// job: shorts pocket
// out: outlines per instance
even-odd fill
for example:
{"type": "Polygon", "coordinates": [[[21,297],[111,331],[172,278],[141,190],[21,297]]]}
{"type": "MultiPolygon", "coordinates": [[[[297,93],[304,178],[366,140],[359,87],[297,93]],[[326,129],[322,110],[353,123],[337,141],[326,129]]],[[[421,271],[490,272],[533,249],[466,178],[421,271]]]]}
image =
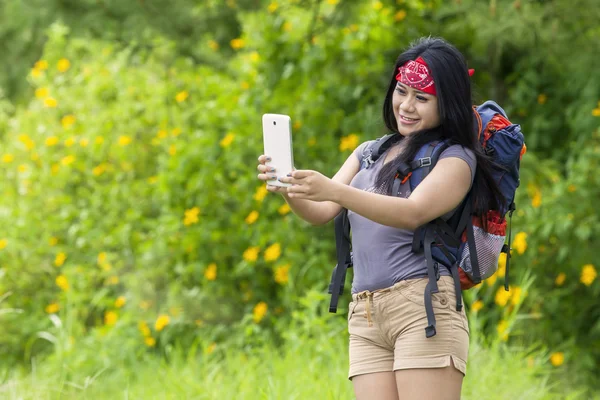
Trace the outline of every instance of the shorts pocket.
{"type": "MultiPolygon", "coordinates": [[[[416,304],[424,307],[425,305],[424,299],[425,295],[425,289],[429,280],[426,278],[421,278],[419,279],[415,279],[416,282],[400,289],[400,293],[408,300],[416,304]]],[[[434,309],[448,309],[450,304],[451,293],[449,293],[444,282],[441,279],[438,283],[439,292],[432,295],[432,305],[434,309]]]]}
{"type": "Polygon", "coordinates": [[[349,303],[348,310],[348,314],[347,318],[348,322],[349,322],[351,318],[354,313],[354,311],[358,303],[358,302],[353,301],[349,303]]]}

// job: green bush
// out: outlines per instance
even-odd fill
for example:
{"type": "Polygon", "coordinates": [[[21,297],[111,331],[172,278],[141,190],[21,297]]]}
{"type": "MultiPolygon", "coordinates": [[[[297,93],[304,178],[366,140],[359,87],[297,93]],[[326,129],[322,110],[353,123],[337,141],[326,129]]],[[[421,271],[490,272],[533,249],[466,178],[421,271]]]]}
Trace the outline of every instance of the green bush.
{"type": "MultiPolygon", "coordinates": [[[[221,343],[235,329],[237,345],[261,346],[263,337],[280,342],[275,325],[289,321],[297,302],[311,287],[324,293],[334,261],[332,226],[311,227],[293,216],[280,197],[268,194],[256,178],[256,159],[262,152],[260,117],[262,113],[286,113],[292,117],[296,166],[332,175],[360,142],[383,135],[380,110],[393,59],[413,38],[430,33],[442,35],[459,46],[476,72],[474,81],[479,98],[496,98],[523,129],[530,151],[525,155],[513,229],[512,292],[501,291],[503,271],[465,296],[473,325],[486,336],[515,345],[543,342],[548,348],[548,362],[560,371],[569,365],[577,378],[594,369],[600,359],[599,336],[600,316],[593,303],[600,289],[594,264],[598,219],[595,202],[600,186],[597,176],[600,74],[591,67],[600,40],[591,0],[541,2],[529,1],[295,1],[247,3],[235,10],[235,21],[243,21],[239,37],[235,25],[196,32],[200,40],[186,42],[187,53],[166,34],[150,31],[127,44],[121,39],[94,40],[72,33],[65,25],[52,25],[42,54],[27,76],[30,98],[16,106],[4,98],[0,104],[2,195],[0,202],[0,295],[12,292],[2,305],[25,312],[1,315],[0,354],[3,360],[28,360],[53,351],[70,352],[78,342],[102,340],[122,342],[123,350],[112,356],[134,360],[147,351],[168,355],[173,347],[221,343]],[[61,336],[52,331],[57,324],[66,327],[61,336]]],[[[220,16],[215,1],[208,8],[220,16]]]]}

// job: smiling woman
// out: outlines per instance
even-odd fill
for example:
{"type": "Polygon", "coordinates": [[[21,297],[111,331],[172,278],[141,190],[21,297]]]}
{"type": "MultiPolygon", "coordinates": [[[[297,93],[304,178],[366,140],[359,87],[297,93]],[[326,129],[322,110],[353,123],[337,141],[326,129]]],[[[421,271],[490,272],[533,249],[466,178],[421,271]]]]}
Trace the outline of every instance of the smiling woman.
{"type": "Polygon", "coordinates": [[[420,90],[412,88],[404,84],[399,81],[395,90],[393,97],[393,106],[396,118],[399,133],[404,136],[408,136],[412,133],[422,130],[434,128],[439,125],[438,101],[436,96],[428,94],[420,90]]]}
{"type": "MultiPolygon", "coordinates": [[[[358,400],[374,397],[385,400],[434,398],[459,399],[468,357],[469,329],[464,309],[457,306],[461,301],[449,267],[438,267],[436,289],[430,288],[431,276],[423,252],[412,251],[416,228],[439,218],[447,220],[469,194],[475,199],[474,214],[480,216],[497,206],[499,194],[495,181],[489,179],[489,162],[479,146],[471,103],[470,73],[460,51],[442,39],[426,38],[418,41],[399,56],[395,64],[383,106],[383,119],[391,135],[390,146],[376,159],[364,165],[366,151],[373,141],[362,143],[352,154],[331,180],[315,170],[296,170],[280,180],[293,186],[284,188],[267,186],[267,191],[281,192],[295,214],[316,225],[327,223],[345,209],[351,226],[354,274],[348,318],[350,339],[349,353],[350,363],[349,374],[358,400]],[[438,161],[415,188],[408,179],[397,178],[403,164],[410,164],[419,150],[425,147],[435,147],[442,142],[447,145],[439,154],[438,161]],[[437,324],[428,324],[429,308],[435,309],[437,324]],[[430,304],[426,315],[424,293],[430,304]]],[[[267,181],[274,172],[265,166],[268,154],[259,157],[259,179],[267,181]]]]}

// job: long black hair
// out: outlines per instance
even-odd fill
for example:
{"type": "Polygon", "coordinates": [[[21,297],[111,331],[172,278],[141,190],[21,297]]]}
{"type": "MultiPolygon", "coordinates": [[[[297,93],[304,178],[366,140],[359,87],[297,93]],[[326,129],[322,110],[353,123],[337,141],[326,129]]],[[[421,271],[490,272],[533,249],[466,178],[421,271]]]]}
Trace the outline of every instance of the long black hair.
{"type": "Polygon", "coordinates": [[[396,61],[383,106],[383,119],[388,130],[401,136],[400,140],[404,143],[403,150],[395,159],[383,166],[374,185],[383,189],[384,193],[391,194],[393,181],[400,164],[412,161],[418,150],[425,144],[435,140],[449,139],[451,144],[458,144],[473,151],[476,157],[477,165],[471,196],[474,215],[485,216],[490,209],[498,209],[502,195],[496,183],[491,177],[492,160],[484,153],[478,139],[478,133],[475,128],[470,79],[466,62],[463,56],[454,46],[442,39],[426,37],[414,42],[396,61]],[[426,62],[435,83],[440,121],[440,126],[415,132],[407,137],[402,137],[399,132],[392,104],[392,99],[397,83],[396,76],[398,69],[408,61],[416,59],[420,56],[426,62]]]}

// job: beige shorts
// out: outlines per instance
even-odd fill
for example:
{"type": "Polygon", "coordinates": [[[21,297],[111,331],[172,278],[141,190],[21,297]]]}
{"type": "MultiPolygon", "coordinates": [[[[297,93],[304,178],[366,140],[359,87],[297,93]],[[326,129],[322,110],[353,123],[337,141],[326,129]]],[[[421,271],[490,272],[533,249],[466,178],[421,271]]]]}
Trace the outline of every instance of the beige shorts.
{"type": "Polygon", "coordinates": [[[464,308],[460,312],[456,310],[456,300],[453,279],[448,276],[442,276],[438,282],[439,292],[431,296],[436,322],[436,335],[426,339],[425,331],[427,320],[424,302],[424,290],[429,278],[413,279],[399,282],[392,287],[371,292],[367,291],[351,295],[353,299],[349,306],[348,320],[349,332],[349,356],[350,360],[349,379],[362,374],[421,368],[440,368],[452,365],[465,375],[469,343],[469,330],[464,308]]]}

